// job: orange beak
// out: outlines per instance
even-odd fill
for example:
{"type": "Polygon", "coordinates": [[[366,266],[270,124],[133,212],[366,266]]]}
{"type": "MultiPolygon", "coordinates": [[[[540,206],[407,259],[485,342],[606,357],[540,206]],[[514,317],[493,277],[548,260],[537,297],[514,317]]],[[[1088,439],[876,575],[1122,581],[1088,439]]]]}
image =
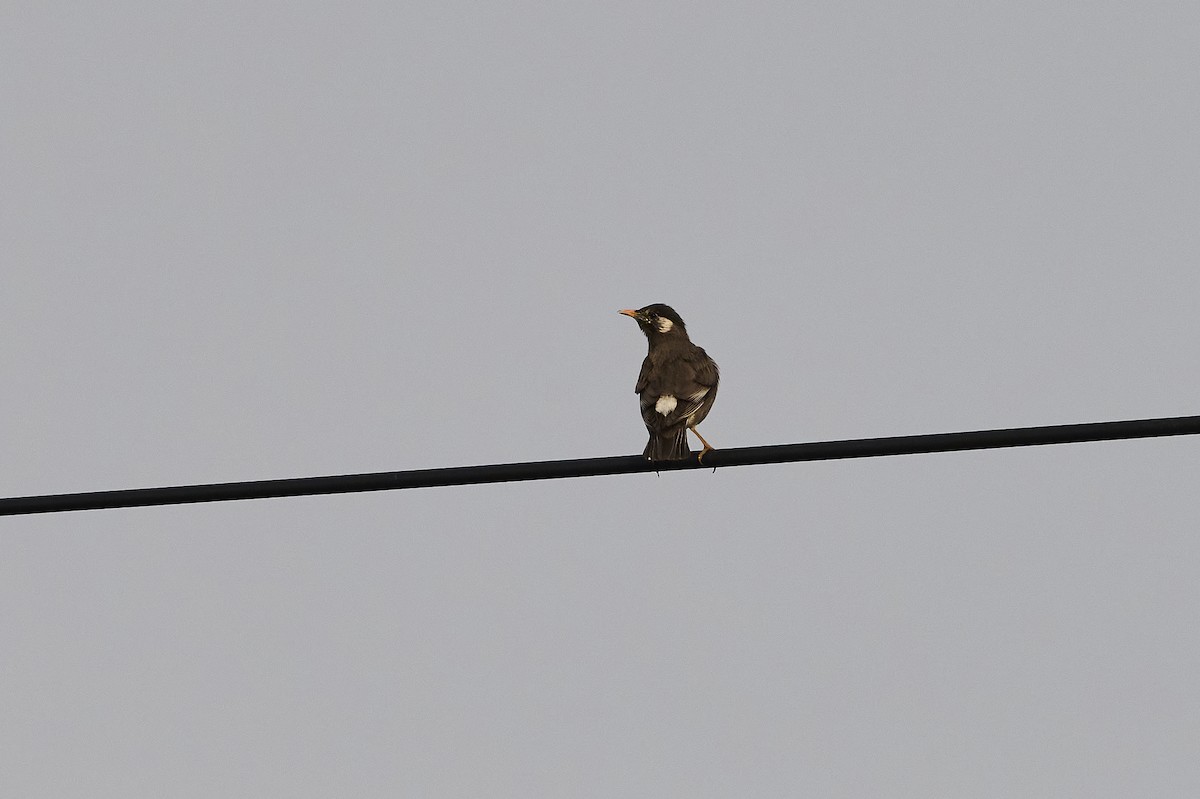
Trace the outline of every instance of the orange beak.
{"type": "Polygon", "coordinates": [[[619,313],[633,318],[637,319],[638,315],[638,311],[631,309],[625,309],[619,311],[619,313]]]}

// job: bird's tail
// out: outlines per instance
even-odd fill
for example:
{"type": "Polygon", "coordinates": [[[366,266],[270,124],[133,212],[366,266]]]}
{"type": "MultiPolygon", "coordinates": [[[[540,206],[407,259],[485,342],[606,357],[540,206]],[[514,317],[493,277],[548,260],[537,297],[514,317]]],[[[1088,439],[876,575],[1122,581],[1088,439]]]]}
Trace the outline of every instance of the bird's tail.
{"type": "Polygon", "coordinates": [[[686,427],[681,426],[660,432],[651,432],[649,440],[644,452],[644,457],[652,461],[673,460],[681,460],[687,458],[690,453],[686,427]]]}

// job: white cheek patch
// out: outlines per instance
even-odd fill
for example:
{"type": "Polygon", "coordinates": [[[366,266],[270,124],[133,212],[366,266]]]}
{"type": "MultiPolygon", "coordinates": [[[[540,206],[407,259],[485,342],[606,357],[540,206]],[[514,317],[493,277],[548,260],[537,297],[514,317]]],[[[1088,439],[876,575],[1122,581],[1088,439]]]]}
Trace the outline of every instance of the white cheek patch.
{"type": "Polygon", "coordinates": [[[657,328],[660,333],[666,333],[673,328],[673,323],[671,320],[664,317],[658,317],[657,322],[657,328]]]}
{"type": "Polygon", "coordinates": [[[677,399],[672,395],[663,395],[658,398],[655,407],[655,411],[664,416],[670,414],[677,406],[677,399]]]}

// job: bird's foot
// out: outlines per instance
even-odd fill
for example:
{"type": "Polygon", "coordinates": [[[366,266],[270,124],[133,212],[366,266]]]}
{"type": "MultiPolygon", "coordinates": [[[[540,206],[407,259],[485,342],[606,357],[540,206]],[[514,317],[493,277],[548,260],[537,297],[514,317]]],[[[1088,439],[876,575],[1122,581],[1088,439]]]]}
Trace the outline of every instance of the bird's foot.
{"type": "Polygon", "coordinates": [[[701,443],[703,448],[698,457],[698,463],[703,464],[703,456],[714,449],[704,438],[699,432],[694,425],[688,428],[691,432],[697,436],[701,443]]]}

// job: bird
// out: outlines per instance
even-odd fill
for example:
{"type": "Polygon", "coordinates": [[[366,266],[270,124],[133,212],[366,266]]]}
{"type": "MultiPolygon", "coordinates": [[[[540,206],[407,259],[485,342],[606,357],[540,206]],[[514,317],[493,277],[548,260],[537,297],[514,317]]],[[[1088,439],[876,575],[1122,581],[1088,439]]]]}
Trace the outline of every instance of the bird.
{"type": "Polygon", "coordinates": [[[703,448],[698,457],[699,463],[713,448],[695,428],[709,413],[717,393],[719,370],[715,361],[700,347],[691,342],[684,322],[677,312],[665,304],[655,303],[636,310],[625,309],[618,312],[634,319],[648,340],[648,353],[643,362],[635,387],[640,399],[641,414],[650,437],[643,454],[650,461],[682,460],[691,455],[686,433],[690,429],[699,439],[703,448]]]}

